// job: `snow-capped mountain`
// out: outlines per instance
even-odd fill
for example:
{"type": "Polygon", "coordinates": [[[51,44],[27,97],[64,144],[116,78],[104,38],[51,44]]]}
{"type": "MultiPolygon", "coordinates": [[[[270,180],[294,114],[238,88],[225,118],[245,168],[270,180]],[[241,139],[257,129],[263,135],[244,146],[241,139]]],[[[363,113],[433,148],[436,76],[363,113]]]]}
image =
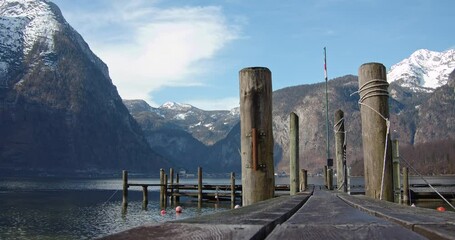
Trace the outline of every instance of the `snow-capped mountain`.
{"type": "Polygon", "coordinates": [[[19,68],[22,62],[34,51],[38,51],[43,64],[49,67],[54,67],[56,55],[54,37],[57,32],[65,32],[65,29],[70,29],[71,38],[80,45],[81,49],[91,61],[100,68],[105,76],[109,78],[107,66],[93,53],[83,39],[66,21],[63,17],[59,8],[51,2],[46,0],[0,0],[0,79],[3,79],[0,85],[11,85],[11,83],[7,83],[9,73],[13,72],[19,68]],[[40,49],[36,49],[36,43],[39,43],[40,49]]]}
{"type": "Polygon", "coordinates": [[[455,68],[455,49],[451,49],[443,52],[437,52],[424,49],[415,51],[411,56],[392,66],[387,76],[389,82],[395,82],[404,87],[410,88],[414,91],[423,91],[430,92],[439,87],[447,83],[449,74],[453,72],[455,68]]]}
{"type": "Polygon", "coordinates": [[[57,5],[47,0],[0,0],[0,172],[18,171],[22,170],[56,172],[119,171],[126,168],[145,169],[157,169],[162,165],[166,165],[167,161],[161,156],[152,151],[145,138],[141,128],[128,112],[109,76],[107,67],[90,49],[83,39],[65,20],[57,5]]]}
{"type": "MultiPolygon", "coordinates": [[[[174,102],[167,102],[156,108],[149,106],[144,100],[124,100],[125,105],[133,116],[136,117],[147,112],[152,113],[148,116],[156,121],[166,121],[168,124],[159,124],[155,126],[161,128],[163,127],[175,129],[176,126],[181,129],[189,133],[198,140],[207,145],[211,145],[224,138],[232,128],[239,120],[239,112],[238,108],[235,108],[230,111],[225,110],[215,111],[208,111],[197,108],[189,104],[185,104],[174,102]]],[[[150,127],[143,126],[143,128],[150,129],[150,127]]]]}

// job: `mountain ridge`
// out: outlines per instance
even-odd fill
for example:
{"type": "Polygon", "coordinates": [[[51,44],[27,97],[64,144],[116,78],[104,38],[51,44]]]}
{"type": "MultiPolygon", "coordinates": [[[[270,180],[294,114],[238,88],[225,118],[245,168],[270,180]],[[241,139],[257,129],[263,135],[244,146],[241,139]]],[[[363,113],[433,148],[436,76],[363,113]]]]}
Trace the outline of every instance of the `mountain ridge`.
{"type": "Polygon", "coordinates": [[[0,169],[14,171],[51,172],[59,174],[118,172],[126,167],[142,171],[154,169],[158,171],[159,166],[169,166],[168,162],[161,156],[151,150],[139,125],[132,117],[124,105],[116,89],[108,75],[108,68],[90,49],[79,34],[66,22],[57,6],[49,1],[35,0],[1,0],[0,5],[0,23],[4,26],[20,26],[18,33],[9,34],[12,29],[0,32],[1,36],[0,52],[4,76],[0,90],[0,157],[0,169]],[[26,41],[27,29],[31,26],[36,30],[38,25],[46,26],[46,30],[37,31],[33,43],[26,41]],[[17,36],[22,36],[16,48],[12,48],[8,43],[15,42],[17,36]],[[60,21],[55,24],[49,22],[60,21]]]}

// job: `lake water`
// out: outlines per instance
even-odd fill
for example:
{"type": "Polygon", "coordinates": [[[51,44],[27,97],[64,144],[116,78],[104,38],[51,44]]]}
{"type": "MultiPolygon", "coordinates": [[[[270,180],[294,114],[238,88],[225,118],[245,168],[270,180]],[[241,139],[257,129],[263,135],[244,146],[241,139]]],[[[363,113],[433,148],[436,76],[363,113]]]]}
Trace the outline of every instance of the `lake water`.
{"type": "MultiPolygon", "coordinates": [[[[121,189],[122,183],[120,179],[104,179],[100,180],[86,179],[48,179],[44,178],[32,179],[16,179],[11,178],[0,180],[0,239],[92,239],[146,224],[150,224],[202,215],[229,209],[230,203],[222,204],[206,203],[199,209],[194,201],[185,201],[180,204],[184,209],[182,214],[176,215],[173,206],[167,209],[168,214],[162,216],[160,213],[158,188],[149,189],[149,204],[147,210],[142,210],[142,195],[141,188],[130,187],[128,199],[129,203],[126,215],[122,212],[121,203],[122,194],[121,189]]],[[[230,179],[206,179],[211,183],[227,183],[230,179]]],[[[135,179],[134,182],[154,182],[158,184],[158,180],[142,179],[135,179]]],[[[191,182],[195,179],[182,181],[191,182]]]]}
{"type": "MultiPolygon", "coordinates": [[[[197,202],[189,199],[180,203],[184,210],[182,214],[176,215],[173,206],[168,207],[166,215],[160,215],[159,198],[159,187],[149,188],[149,204],[147,210],[142,209],[142,193],[140,187],[130,187],[128,199],[129,201],[127,213],[122,213],[121,203],[122,199],[122,179],[68,179],[46,178],[20,179],[8,178],[0,180],[0,239],[91,239],[111,234],[146,224],[151,224],[192,217],[228,210],[230,206],[229,202],[219,204],[211,203],[204,203],[201,209],[197,207],[197,202]]],[[[204,179],[204,184],[229,184],[229,179],[208,179],[204,179]]],[[[140,182],[159,183],[159,179],[138,179],[130,176],[130,181],[136,183],[140,182]]],[[[309,184],[323,185],[323,177],[309,177],[309,184]]],[[[289,184],[289,178],[276,178],[276,184],[289,184]]],[[[363,178],[352,178],[352,185],[363,185],[363,178]]],[[[442,182],[454,181],[454,178],[448,178],[438,179],[432,178],[431,182],[442,182]]],[[[181,183],[196,183],[196,179],[181,179],[181,183]]],[[[420,179],[416,178],[410,182],[419,183],[420,179]]]]}

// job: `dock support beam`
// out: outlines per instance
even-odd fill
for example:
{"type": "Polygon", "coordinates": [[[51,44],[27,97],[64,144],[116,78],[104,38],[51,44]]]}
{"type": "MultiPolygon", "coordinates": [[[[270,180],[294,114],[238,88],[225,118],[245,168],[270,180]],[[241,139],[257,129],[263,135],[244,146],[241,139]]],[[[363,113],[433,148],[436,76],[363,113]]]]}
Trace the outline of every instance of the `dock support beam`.
{"type": "Polygon", "coordinates": [[[177,173],[176,176],[176,184],[174,192],[175,194],[174,198],[174,202],[176,205],[179,204],[180,200],[179,191],[179,173],[177,173]]]}
{"type": "Polygon", "coordinates": [[[290,153],[290,195],[296,195],[299,190],[299,134],[299,118],[293,111],[290,115],[290,145],[289,149],[290,153]]]}
{"type": "Polygon", "coordinates": [[[143,190],[143,209],[147,210],[145,209],[147,209],[148,201],[148,186],[144,185],[142,186],[143,190]]]}
{"type": "Polygon", "coordinates": [[[240,114],[241,136],[242,185],[243,188],[242,193],[243,206],[245,206],[274,197],[274,174],[273,151],[272,112],[272,84],[271,73],[269,69],[262,67],[243,68],[239,73],[240,91],[240,114]]]}
{"type": "Polygon", "coordinates": [[[359,101],[361,113],[362,131],[362,137],[364,161],[365,191],[367,197],[393,202],[393,188],[392,165],[391,146],[389,134],[389,129],[390,125],[389,120],[388,89],[389,84],[386,79],[387,74],[384,65],[377,63],[367,63],[359,67],[359,89],[360,99],[359,101]]]}
{"type": "Polygon", "coordinates": [[[198,176],[198,206],[201,207],[203,197],[202,193],[203,195],[202,188],[202,167],[198,167],[197,178],[198,176]]]}
{"type": "Polygon", "coordinates": [[[394,195],[394,202],[400,204],[401,204],[401,191],[400,170],[400,163],[399,148],[399,144],[398,140],[394,140],[392,143],[392,147],[393,165],[393,175],[394,195]]]}
{"type": "Polygon", "coordinates": [[[409,180],[408,171],[408,167],[403,167],[403,200],[402,204],[405,205],[409,205],[409,180]]]}
{"type": "Polygon", "coordinates": [[[231,208],[233,209],[235,206],[235,190],[236,192],[235,185],[235,173],[233,172],[231,172],[231,208]]]}
{"type": "Polygon", "coordinates": [[[125,170],[122,171],[123,189],[122,206],[125,210],[127,208],[128,202],[127,197],[128,199],[128,172],[125,170]]]}
{"type": "Polygon", "coordinates": [[[302,192],[306,190],[307,189],[307,185],[308,181],[307,180],[307,170],[304,169],[300,169],[300,191],[302,192]]]}
{"type": "Polygon", "coordinates": [[[165,192],[164,181],[164,169],[160,169],[160,186],[161,184],[160,189],[160,206],[161,208],[165,208],[164,204],[165,200],[165,195],[164,190],[165,192]]]}
{"type": "Polygon", "coordinates": [[[344,116],[344,112],[341,110],[337,110],[335,113],[335,143],[336,166],[337,170],[337,186],[338,190],[342,190],[343,192],[347,192],[346,169],[346,148],[345,135],[344,116]]]}
{"type": "Polygon", "coordinates": [[[169,199],[171,203],[170,204],[172,205],[174,201],[174,193],[173,195],[174,191],[174,170],[175,169],[171,168],[169,170],[169,188],[170,192],[169,195],[169,199]]]}
{"type": "Polygon", "coordinates": [[[327,182],[327,189],[329,190],[333,190],[333,169],[329,168],[328,167],[327,174],[328,175],[327,182]]]}

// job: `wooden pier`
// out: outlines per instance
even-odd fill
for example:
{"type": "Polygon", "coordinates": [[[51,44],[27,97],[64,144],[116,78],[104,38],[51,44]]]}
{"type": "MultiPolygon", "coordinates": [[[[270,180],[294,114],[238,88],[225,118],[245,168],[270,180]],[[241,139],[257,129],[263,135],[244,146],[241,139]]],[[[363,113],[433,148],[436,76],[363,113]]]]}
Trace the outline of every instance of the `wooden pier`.
{"type": "MultiPolygon", "coordinates": [[[[306,171],[300,168],[302,177],[299,176],[298,117],[291,114],[292,141],[290,150],[291,172],[291,190],[288,195],[278,196],[273,176],[273,134],[271,128],[271,73],[269,69],[260,67],[247,68],[240,71],[241,125],[242,187],[235,184],[235,178],[227,186],[202,185],[202,169],[198,168],[198,185],[180,185],[178,181],[174,184],[172,170],[169,185],[163,170],[160,175],[161,201],[166,202],[168,194],[173,198],[183,196],[197,197],[200,204],[203,198],[231,196],[231,203],[235,204],[235,199],[241,191],[243,207],[200,217],[151,225],[146,225],[109,236],[102,239],[280,239],[413,239],[455,239],[455,212],[440,212],[435,210],[408,206],[410,198],[416,198],[415,187],[409,186],[408,167],[403,167],[403,188],[400,179],[400,158],[398,150],[398,141],[391,141],[388,102],[388,85],[385,68],[381,63],[369,63],[361,66],[359,70],[359,89],[362,126],[362,139],[364,156],[365,196],[347,194],[352,192],[349,175],[349,169],[345,167],[346,161],[346,152],[342,125],[337,130],[337,168],[344,181],[338,181],[339,188],[334,188],[332,162],[324,168],[325,186],[307,186],[306,171]],[[217,195],[223,189],[226,195],[217,195]],[[300,182],[299,193],[296,184],[300,182]]],[[[127,206],[127,188],[136,184],[128,183],[128,175],[124,173],[124,201],[122,205],[127,206]]],[[[338,114],[337,123],[344,124],[343,114],[338,114]]],[[[144,203],[147,197],[147,186],[142,185],[144,192],[144,203]]]]}
{"type": "MultiPolygon", "coordinates": [[[[167,181],[167,175],[164,174],[160,184],[144,183],[136,183],[128,181],[128,171],[124,170],[122,174],[123,176],[123,200],[122,204],[123,208],[127,208],[128,204],[128,189],[131,187],[141,187],[143,194],[143,207],[146,208],[148,204],[148,193],[149,187],[160,187],[160,205],[163,209],[167,207],[169,202],[177,204],[179,203],[181,197],[188,197],[197,199],[199,205],[204,201],[231,201],[231,208],[234,208],[235,204],[241,202],[242,192],[242,185],[236,184],[235,179],[235,174],[231,172],[230,179],[230,184],[203,184],[202,177],[202,169],[198,168],[197,184],[183,184],[179,183],[179,174],[176,175],[176,182],[172,182],[174,178],[173,174],[173,170],[171,167],[169,181],[167,181]]],[[[289,185],[275,185],[275,192],[288,192],[290,189],[289,185]]]]}
{"type": "Polygon", "coordinates": [[[374,199],[363,196],[353,196],[336,191],[330,191],[311,187],[309,191],[298,193],[297,195],[277,197],[238,209],[231,210],[200,217],[140,227],[102,238],[106,239],[281,239],[414,239],[455,239],[455,212],[437,212],[436,210],[411,207],[374,199]]]}

